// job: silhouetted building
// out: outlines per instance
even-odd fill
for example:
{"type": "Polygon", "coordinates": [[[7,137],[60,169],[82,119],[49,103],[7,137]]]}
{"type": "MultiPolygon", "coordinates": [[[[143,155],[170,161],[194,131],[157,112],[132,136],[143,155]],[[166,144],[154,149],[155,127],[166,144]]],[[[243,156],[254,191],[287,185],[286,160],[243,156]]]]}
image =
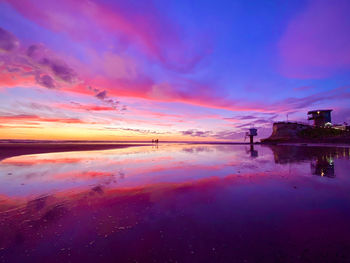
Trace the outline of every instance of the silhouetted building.
{"type": "Polygon", "coordinates": [[[308,114],[308,120],[313,120],[314,122],[314,126],[323,127],[328,123],[331,123],[331,111],[333,110],[313,110],[315,111],[310,111],[306,114],[308,114]]]}

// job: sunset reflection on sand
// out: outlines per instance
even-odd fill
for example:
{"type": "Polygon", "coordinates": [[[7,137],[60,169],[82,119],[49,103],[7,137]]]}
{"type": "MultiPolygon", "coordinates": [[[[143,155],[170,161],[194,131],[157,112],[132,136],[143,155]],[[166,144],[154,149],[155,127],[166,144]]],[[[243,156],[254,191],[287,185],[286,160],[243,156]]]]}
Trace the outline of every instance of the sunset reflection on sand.
{"type": "Polygon", "coordinates": [[[249,261],[254,262],[259,259],[263,262],[280,261],[287,262],[304,261],[338,257],[342,259],[349,259],[349,233],[350,205],[349,148],[310,147],[301,151],[297,146],[255,146],[254,150],[259,154],[252,156],[250,146],[170,144],[156,148],[149,147],[136,147],[112,150],[25,155],[5,159],[0,162],[0,249],[1,262],[24,262],[28,259],[44,262],[48,257],[52,263],[69,259],[74,262],[102,260],[113,263],[116,257],[122,261],[148,262],[150,258],[163,262],[249,261]],[[334,177],[316,176],[316,167],[325,174],[329,169],[324,160],[331,160],[334,177]]]}

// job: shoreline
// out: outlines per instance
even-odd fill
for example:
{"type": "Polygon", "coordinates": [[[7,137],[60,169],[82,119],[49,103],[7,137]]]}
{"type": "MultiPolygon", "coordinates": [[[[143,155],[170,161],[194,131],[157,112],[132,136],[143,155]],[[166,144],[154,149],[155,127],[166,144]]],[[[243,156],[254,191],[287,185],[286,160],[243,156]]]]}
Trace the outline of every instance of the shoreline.
{"type": "Polygon", "coordinates": [[[141,143],[137,144],[127,143],[124,144],[120,143],[62,143],[45,143],[39,142],[37,143],[0,143],[0,161],[4,159],[16,156],[32,154],[48,153],[59,152],[84,151],[101,150],[115,149],[124,148],[135,146],[148,146],[152,144],[141,143]]]}
{"type": "MultiPolygon", "coordinates": [[[[60,141],[62,142],[54,141],[0,141],[0,161],[4,159],[16,156],[25,155],[47,153],[61,152],[86,151],[116,149],[138,146],[151,146],[155,144],[146,142],[118,142],[78,141],[60,141]]],[[[167,142],[165,141],[161,144],[173,143],[188,144],[231,145],[249,145],[249,143],[233,142],[167,142]]],[[[253,145],[258,145],[261,143],[257,142],[253,145]]]]}
{"type": "MultiPolygon", "coordinates": [[[[152,146],[152,143],[122,142],[109,143],[87,142],[0,142],[0,162],[4,159],[16,156],[24,155],[48,153],[63,152],[86,151],[101,150],[118,149],[139,146],[152,146]]],[[[317,147],[317,146],[332,147],[350,147],[350,145],[346,143],[333,143],[311,142],[293,142],[281,141],[279,142],[256,142],[252,145],[257,146],[257,145],[266,146],[272,145],[283,146],[288,146],[286,145],[317,147]]],[[[192,144],[196,145],[200,144],[205,145],[250,145],[249,143],[239,142],[162,142],[163,145],[169,143],[192,144]]]]}

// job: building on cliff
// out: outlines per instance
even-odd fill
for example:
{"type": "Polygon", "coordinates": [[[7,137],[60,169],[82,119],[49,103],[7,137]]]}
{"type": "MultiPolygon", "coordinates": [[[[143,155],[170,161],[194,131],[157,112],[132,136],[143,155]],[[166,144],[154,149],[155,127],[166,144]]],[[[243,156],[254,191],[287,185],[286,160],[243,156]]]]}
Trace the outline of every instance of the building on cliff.
{"type": "Polygon", "coordinates": [[[291,122],[277,122],[273,124],[273,128],[272,133],[269,138],[261,139],[261,142],[265,143],[266,142],[287,142],[292,140],[293,141],[299,139],[299,136],[300,132],[305,130],[311,128],[311,126],[306,124],[291,122]]]}
{"type": "Polygon", "coordinates": [[[312,110],[314,111],[310,111],[306,114],[308,114],[308,120],[312,120],[314,121],[313,125],[319,127],[325,127],[327,123],[331,123],[331,114],[332,110],[312,110]]]}
{"type": "Polygon", "coordinates": [[[273,123],[273,130],[271,135],[267,138],[261,140],[262,143],[279,143],[283,142],[294,143],[346,143],[346,144],[350,143],[350,126],[346,123],[339,125],[331,123],[331,114],[332,110],[317,110],[313,111],[308,111],[308,120],[314,120],[313,126],[305,123],[291,122],[277,122],[273,123]]]}

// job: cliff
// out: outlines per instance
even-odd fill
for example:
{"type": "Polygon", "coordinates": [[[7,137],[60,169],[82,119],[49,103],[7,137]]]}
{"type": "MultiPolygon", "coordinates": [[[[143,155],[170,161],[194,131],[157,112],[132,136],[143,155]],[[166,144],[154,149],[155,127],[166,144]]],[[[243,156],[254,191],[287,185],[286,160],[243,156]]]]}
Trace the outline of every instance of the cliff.
{"type": "Polygon", "coordinates": [[[297,123],[287,122],[278,122],[273,124],[273,131],[270,137],[261,140],[262,143],[350,143],[350,132],[337,129],[333,128],[326,128],[314,127],[309,125],[297,123]]]}

